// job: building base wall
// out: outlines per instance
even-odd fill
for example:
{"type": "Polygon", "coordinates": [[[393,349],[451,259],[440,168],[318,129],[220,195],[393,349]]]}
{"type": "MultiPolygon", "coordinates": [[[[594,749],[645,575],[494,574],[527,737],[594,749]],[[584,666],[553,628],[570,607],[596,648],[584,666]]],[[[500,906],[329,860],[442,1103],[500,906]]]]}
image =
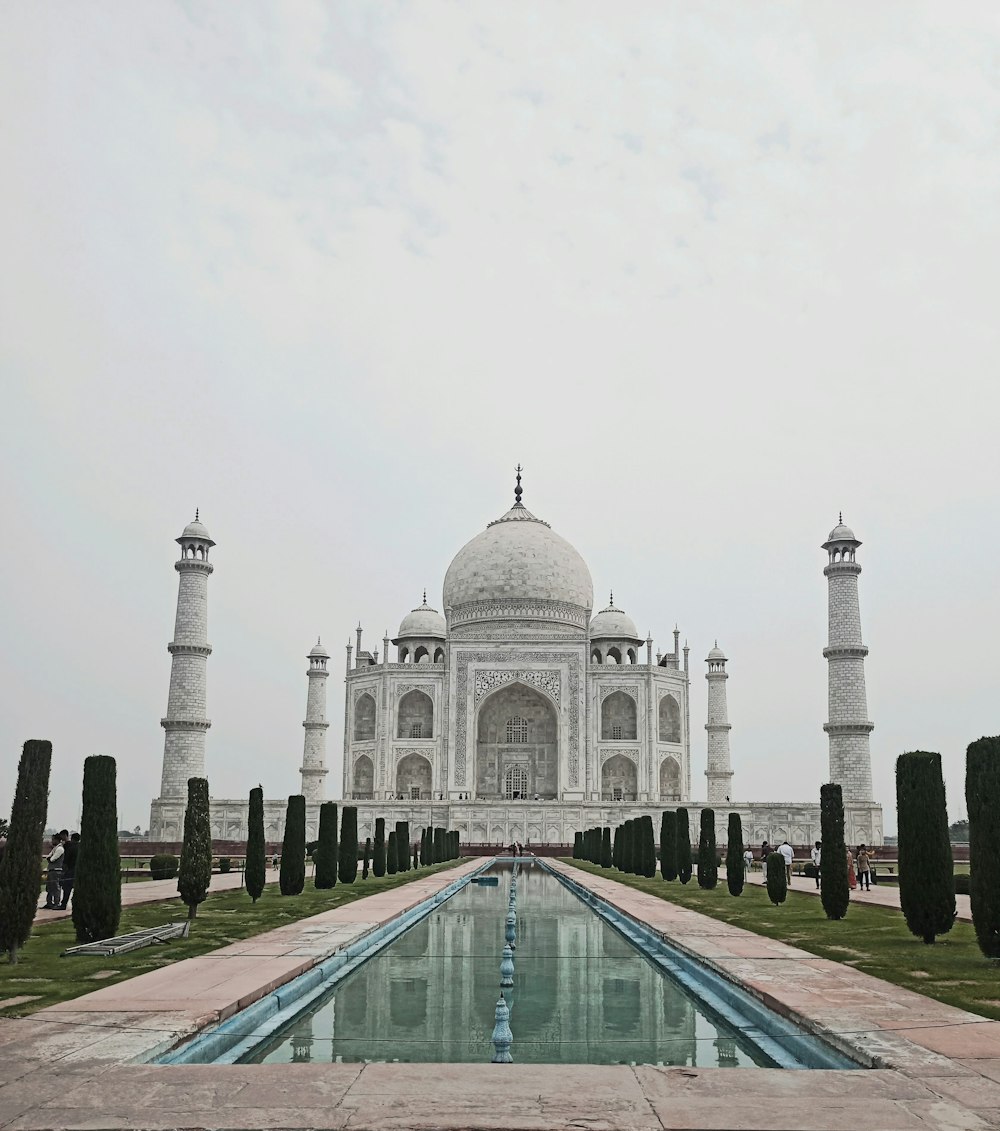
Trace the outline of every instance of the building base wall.
{"type": "MultiPolygon", "coordinates": [[[[503,845],[516,841],[525,844],[573,844],[575,833],[594,826],[615,826],[627,820],[650,814],[658,842],[661,812],[678,806],[640,803],[431,801],[354,801],[358,814],[359,842],[374,834],[375,818],[384,817],[387,836],[397,821],[409,821],[411,839],[415,841],[426,826],[458,829],[464,843],[503,845]]],[[[715,805],[717,843],[724,851],[729,812],[740,814],[746,843],[758,849],[764,839],[775,845],[786,839],[793,845],[807,845],[821,839],[819,803],[748,803],[715,805]]],[[[853,803],[845,806],[845,839],[850,847],[883,845],[882,807],[875,803],[853,803]]],[[[211,801],[212,839],[240,841],[247,838],[247,799],[211,801]]],[[[183,834],[183,802],[153,800],[149,836],[154,841],[179,841],[183,834]]],[[[265,801],[265,840],[272,844],[283,838],[287,799],[265,801]]],[[[307,803],[307,840],[317,839],[319,802],[307,803]]],[[[691,815],[690,825],[693,839],[697,838],[700,810],[708,806],[703,801],[684,804],[691,815]]]]}

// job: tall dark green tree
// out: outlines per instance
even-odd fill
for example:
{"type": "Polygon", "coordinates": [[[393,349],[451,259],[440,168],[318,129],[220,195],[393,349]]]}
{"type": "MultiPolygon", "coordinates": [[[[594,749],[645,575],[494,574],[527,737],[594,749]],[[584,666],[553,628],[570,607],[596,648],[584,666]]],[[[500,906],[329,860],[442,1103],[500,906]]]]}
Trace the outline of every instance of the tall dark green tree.
{"type": "Polygon", "coordinates": [[[641,848],[640,853],[640,874],[648,878],[653,878],[656,873],[656,852],[654,830],[651,815],[644,815],[639,822],[641,848]]]}
{"type": "Polygon", "coordinates": [[[305,881],[306,829],[306,804],[304,795],[290,795],[287,802],[285,826],[280,860],[279,889],[282,895],[297,895],[303,891],[305,881]]]}
{"type": "Polygon", "coordinates": [[[786,864],[783,854],[773,850],[768,856],[765,863],[766,873],[766,887],[770,901],[777,906],[785,902],[787,895],[787,883],[786,864]]]}
{"type": "Polygon", "coordinates": [[[619,824],[614,828],[612,840],[612,864],[616,869],[620,869],[622,841],[621,830],[622,826],[619,824]]]}
{"type": "Polygon", "coordinates": [[[413,867],[415,871],[420,867],[419,850],[418,846],[414,844],[413,849],[413,867]]]}
{"type": "Polygon", "coordinates": [[[677,877],[677,819],[675,811],[664,811],[661,818],[660,847],[661,874],[664,880],[673,882],[677,877]]]}
{"type": "Polygon", "coordinates": [[[372,841],[370,837],[367,837],[365,842],[362,869],[362,880],[367,879],[369,874],[369,868],[371,856],[372,841]]]}
{"type": "Polygon", "coordinates": [[[376,818],[374,843],[373,870],[375,877],[380,878],[386,874],[387,856],[385,834],[385,818],[376,818]]]}
{"type": "Polygon", "coordinates": [[[956,912],[953,859],[948,828],[946,797],[939,753],[915,751],[902,754],[897,758],[896,775],[900,904],[910,931],[929,945],[952,928],[956,912]]]}
{"type": "Polygon", "coordinates": [[[728,817],[726,866],[727,876],[727,886],[731,896],[740,896],[743,890],[745,881],[745,870],[743,857],[744,845],[741,817],[738,813],[731,812],[728,817]]]}
{"type": "Polygon", "coordinates": [[[611,832],[610,827],[604,827],[602,831],[602,842],[601,865],[605,868],[610,868],[612,865],[612,855],[611,832]]]}
{"type": "Polygon", "coordinates": [[[250,790],[248,812],[248,833],[244,879],[248,893],[254,904],[263,892],[266,880],[266,853],[263,792],[262,786],[250,790]]]}
{"type": "Polygon", "coordinates": [[[6,952],[10,963],[18,962],[18,953],[29,937],[38,902],[41,882],[43,833],[46,821],[52,746],[48,740],[28,740],[23,746],[19,764],[6,850],[0,862],[0,950],[6,952]]]}
{"type": "Polygon", "coordinates": [[[850,904],[844,810],[841,784],[828,783],[821,786],[820,808],[821,826],[821,860],[820,865],[821,901],[828,920],[842,920],[846,915],[850,904]]]}
{"type": "Polygon", "coordinates": [[[573,859],[582,859],[583,837],[583,832],[576,832],[574,838],[573,859]]]}
{"type": "Polygon", "coordinates": [[[433,831],[433,837],[434,863],[442,863],[447,859],[445,843],[445,830],[440,827],[435,827],[433,831]]]}
{"type": "Polygon", "coordinates": [[[393,875],[397,874],[398,868],[398,860],[397,835],[395,831],[390,831],[387,844],[386,853],[386,874],[393,875]]]}
{"type": "Polygon", "coordinates": [[[338,864],[339,868],[339,878],[342,883],[352,883],[356,881],[358,870],[358,833],[357,806],[344,806],[341,824],[341,835],[338,864]]]}
{"type": "Polygon", "coordinates": [[[410,871],[409,832],[409,824],[405,821],[397,821],[395,825],[397,853],[397,871],[410,871]]]}
{"type": "Polygon", "coordinates": [[[339,842],[338,823],[338,810],[336,802],[325,802],[320,805],[318,838],[319,842],[314,857],[315,864],[314,877],[314,884],[317,889],[329,889],[335,886],[338,878],[339,842]]]}
{"type": "Polygon", "coordinates": [[[685,807],[677,809],[676,848],[678,878],[682,884],[687,884],[692,876],[692,861],[691,840],[688,811],[685,807]]]}
{"type": "MultiPolygon", "coordinates": [[[[212,842],[210,816],[209,785],[206,778],[194,777],[188,780],[188,794],[177,888],[181,898],[188,908],[188,918],[196,918],[198,905],[207,897],[212,875],[212,842]]],[[[109,776],[111,783],[112,805],[104,820],[116,826],[110,831],[114,838],[114,854],[117,862],[117,807],[114,791],[114,760],[108,759],[112,766],[102,768],[102,795],[107,792],[109,776]]],[[[78,875],[81,863],[85,863],[88,851],[86,843],[87,831],[81,819],[81,847],[78,875]]],[[[120,916],[120,877],[116,863],[115,872],[115,885],[118,890],[118,911],[120,916]]],[[[74,897],[74,921],[76,925],[76,907],[79,896],[79,889],[74,897]]],[[[117,917],[111,935],[117,928],[117,917]]],[[[106,867],[106,872],[110,879],[110,868],[106,867]]],[[[86,799],[86,772],[84,793],[86,799]]],[[[77,927],[78,939],[81,930],[77,927]]]]}
{"type": "Polygon", "coordinates": [[[698,885],[703,889],[710,890],[716,888],[718,881],[717,848],[715,830],[715,814],[713,809],[703,808],[700,815],[700,830],[698,854],[698,885]]]}
{"type": "Polygon", "coordinates": [[[1000,959],[1000,736],[982,738],[970,744],[967,749],[966,796],[969,819],[970,868],[970,893],[973,924],[981,951],[987,958],[1000,959]]]}
{"type": "Polygon", "coordinates": [[[632,819],[626,819],[621,828],[622,832],[621,864],[620,866],[623,873],[630,874],[632,871],[632,819]]]}

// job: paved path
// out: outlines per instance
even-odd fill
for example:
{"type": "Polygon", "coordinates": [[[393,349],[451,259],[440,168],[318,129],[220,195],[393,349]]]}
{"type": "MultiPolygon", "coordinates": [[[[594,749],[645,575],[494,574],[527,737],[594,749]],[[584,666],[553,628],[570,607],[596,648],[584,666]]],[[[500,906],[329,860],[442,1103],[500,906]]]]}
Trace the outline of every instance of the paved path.
{"type": "MultiPolygon", "coordinates": [[[[123,908],[144,904],[165,901],[179,901],[177,886],[177,878],[166,880],[153,880],[127,883],[123,883],[121,888],[123,908]]],[[[219,873],[213,874],[210,889],[214,893],[242,888],[242,872],[231,872],[225,874],[219,873]]],[[[43,923],[66,918],[71,915],[71,910],[61,911],[46,911],[40,906],[35,917],[34,923],[43,923]]],[[[266,874],[266,882],[270,883],[277,882],[279,873],[276,869],[268,868],[266,874]]]]}
{"type": "MultiPolygon", "coordinates": [[[[879,884],[872,887],[870,891],[857,888],[850,892],[850,899],[859,903],[873,904],[900,910],[900,897],[898,885],[879,884]]],[[[815,880],[805,876],[794,876],[789,890],[818,896],[820,892],[815,884],[815,880]]],[[[963,921],[972,922],[969,895],[956,895],[957,918],[963,921]]],[[[749,881],[759,886],[764,886],[764,873],[753,870],[749,875],[749,881]]],[[[721,868],[720,875],[725,876],[725,869],[721,868]]]]}

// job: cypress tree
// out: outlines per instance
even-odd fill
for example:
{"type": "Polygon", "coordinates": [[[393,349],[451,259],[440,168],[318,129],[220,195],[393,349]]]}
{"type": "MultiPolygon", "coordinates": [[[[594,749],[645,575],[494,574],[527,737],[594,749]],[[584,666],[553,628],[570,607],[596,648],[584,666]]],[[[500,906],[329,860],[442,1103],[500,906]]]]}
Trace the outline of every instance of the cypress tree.
{"type": "Polygon", "coordinates": [[[279,888],[282,895],[297,895],[303,891],[305,879],[306,807],[304,795],[290,795],[288,799],[280,862],[279,881],[279,888]]]}
{"type": "Polygon", "coordinates": [[[433,841],[434,863],[441,863],[446,860],[445,837],[445,830],[440,827],[435,827],[433,833],[433,841]]]}
{"type": "MultiPolygon", "coordinates": [[[[212,875],[212,843],[210,817],[209,786],[206,778],[194,777],[188,780],[188,796],[184,819],[183,841],[178,876],[178,891],[182,900],[188,907],[188,919],[196,918],[197,906],[207,897],[212,875]]],[[[114,760],[107,759],[111,764],[110,771],[104,770],[104,793],[108,790],[107,780],[110,775],[110,809],[104,819],[115,826],[111,831],[114,841],[114,853],[117,861],[117,807],[114,792],[114,760]]],[[[115,875],[115,886],[118,892],[118,912],[115,916],[115,924],[110,933],[114,934],[120,912],[120,877],[116,866],[115,875]]],[[[81,820],[81,862],[86,860],[87,850],[84,846],[86,831],[81,820]]],[[[86,805],[86,778],[85,774],[84,804],[86,805]]],[[[81,927],[77,926],[78,939],[81,927]]],[[[110,881],[110,868],[107,873],[110,881]]]]}
{"type": "Polygon", "coordinates": [[[391,831],[388,838],[386,856],[386,873],[389,875],[395,875],[398,870],[398,853],[396,841],[397,835],[395,831],[391,831]]]}
{"type": "Polygon", "coordinates": [[[621,826],[620,824],[615,827],[613,834],[612,853],[612,864],[616,869],[620,869],[622,841],[621,834],[621,826]]]}
{"type": "Polygon", "coordinates": [[[820,864],[821,900],[827,919],[840,920],[846,916],[849,904],[849,887],[847,857],[844,828],[845,824],[841,784],[828,783],[821,786],[821,860],[820,864]]]}
{"type": "Polygon", "coordinates": [[[419,850],[418,846],[414,843],[413,850],[413,867],[416,871],[420,865],[419,854],[419,850]]]}
{"type": "Polygon", "coordinates": [[[940,754],[923,751],[903,753],[897,758],[896,775],[900,904],[910,931],[928,944],[952,928],[956,913],[953,860],[948,825],[945,790],[942,774],[940,754]]]}
{"type": "Polygon", "coordinates": [[[320,805],[319,820],[319,841],[315,856],[314,884],[317,889],[330,889],[337,883],[339,847],[338,840],[338,810],[336,802],[325,802],[320,805]]]}
{"type": "Polygon", "coordinates": [[[266,875],[266,855],[263,792],[261,786],[250,790],[248,813],[248,834],[244,878],[248,894],[255,903],[264,890],[266,875]]]}
{"type": "Polygon", "coordinates": [[[10,963],[18,962],[18,951],[29,938],[38,903],[41,882],[43,834],[46,821],[52,745],[48,740],[29,740],[23,744],[11,813],[6,850],[0,862],[0,949],[6,952],[10,963]]]}
{"type": "Polygon", "coordinates": [[[713,809],[705,808],[700,811],[700,832],[698,854],[698,884],[702,889],[711,890],[717,886],[718,877],[717,854],[715,828],[715,814],[713,809]]]}
{"type": "Polygon", "coordinates": [[[966,795],[969,821],[970,861],[970,893],[973,924],[981,951],[988,958],[1000,958],[1000,737],[984,737],[969,745],[967,750],[966,795]]]}
{"type": "Polygon", "coordinates": [[[640,827],[642,850],[641,854],[642,868],[641,874],[648,878],[653,878],[656,873],[656,852],[653,823],[651,815],[645,815],[640,820],[640,827]]]}
{"type": "Polygon", "coordinates": [[[582,832],[576,832],[574,838],[574,845],[572,855],[574,859],[582,859],[583,840],[583,836],[582,832]]]}
{"type": "Polygon", "coordinates": [[[661,873],[665,881],[672,881],[677,879],[677,820],[676,813],[672,811],[666,811],[662,813],[661,824],[660,842],[661,864],[661,873]]]}
{"type": "Polygon", "coordinates": [[[387,859],[385,836],[385,819],[380,817],[376,819],[375,830],[373,864],[373,872],[376,879],[386,875],[387,859]]]}
{"type": "Polygon", "coordinates": [[[358,870],[358,843],[357,806],[344,806],[341,825],[341,837],[339,849],[339,878],[342,883],[352,883],[356,881],[358,870]]]}
{"type": "Polygon", "coordinates": [[[642,848],[640,822],[639,818],[632,818],[629,823],[629,846],[630,862],[629,873],[639,876],[642,872],[642,848]]]}
{"type": "Polygon", "coordinates": [[[419,859],[421,866],[426,866],[429,862],[427,852],[427,830],[426,827],[421,830],[420,837],[419,859]]]}
{"type": "Polygon", "coordinates": [[[610,827],[604,827],[602,833],[602,843],[601,866],[609,869],[612,865],[612,856],[611,831],[610,827]]]}
{"type": "Polygon", "coordinates": [[[367,879],[369,874],[369,866],[371,854],[372,841],[370,837],[366,837],[363,860],[362,871],[362,880],[367,879]]]}
{"type": "Polygon", "coordinates": [[[773,850],[766,859],[766,884],[768,895],[772,903],[777,906],[785,902],[787,895],[787,881],[785,860],[781,853],[773,850]]]}
{"type": "Polygon", "coordinates": [[[692,864],[691,841],[688,810],[684,808],[678,808],[676,816],[677,820],[676,837],[676,851],[678,878],[682,884],[687,884],[692,876],[692,864]]]}
{"type": "Polygon", "coordinates": [[[745,872],[743,856],[743,836],[741,818],[738,813],[731,812],[728,817],[726,865],[727,877],[727,885],[729,892],[732,896],[738,896],[742,893],[745,882],[745,872]]]}
{"type": "Polygon", "coordinates": [[[396,826],[397,864],[397,870],[401,872],[410,870],[409,837],[409,824],[405,821],[397,821],[396,826]]]}
{"type": "Polygon", "coordinates": [[[620,866],[623,873],[631,873],[631,820],[626,818],[621,827],[622,838],[621,855],[621,862],[620,866]]]}

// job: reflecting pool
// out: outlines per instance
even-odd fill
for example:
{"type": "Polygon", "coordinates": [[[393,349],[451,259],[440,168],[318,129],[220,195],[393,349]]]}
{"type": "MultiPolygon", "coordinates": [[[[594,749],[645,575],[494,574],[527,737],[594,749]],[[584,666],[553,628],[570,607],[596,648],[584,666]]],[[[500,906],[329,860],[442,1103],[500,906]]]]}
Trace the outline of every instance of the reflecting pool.
{"type": "MultiPolygon", "coordinates": [[[[690,996],[542,867],[529,865],[518,872],[514,988],[505,992],[510,1009],[515,1063],[638,1063],[709,1067],[772,1066],[772,1062],[745,1037],[690,996]]],[[[304,1013],[245,1057],[243,1063],[335,1061],[489,1062],[511,872],[498,865],[499,886],[468,885],[336,985],[304,1013]]]]}

